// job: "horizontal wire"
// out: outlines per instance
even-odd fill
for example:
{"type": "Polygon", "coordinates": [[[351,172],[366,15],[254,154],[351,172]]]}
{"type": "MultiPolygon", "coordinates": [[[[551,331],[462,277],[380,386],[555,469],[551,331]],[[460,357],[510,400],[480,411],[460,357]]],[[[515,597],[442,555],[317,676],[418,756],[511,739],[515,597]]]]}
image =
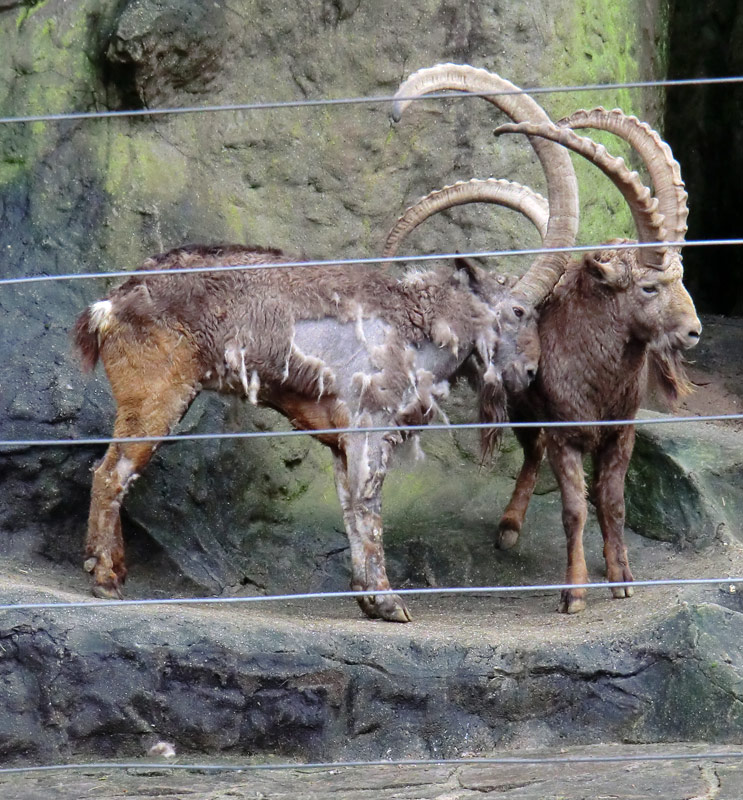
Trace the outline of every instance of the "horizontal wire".
{"type": "Polygon", "coordinates": [[[157,762],[100,762],[12,767],[0,767],[0,774],[20,774],[34,772],[42,772],[100,770],[173,770],[211,772],[300,771],[379,767],[420,767],[482,765],[498,766],[519,765],[579,764],[656,762],[663,761],[738,760],[743,758],[743,751],[724,752],[710,751],[701,753],[661,753],[647,754],[564,756],[535,756],[467,757],[444,759],[416,759],[291,763],[251,763],[240,765],[216,764],[192,764],[157,762]]]}
{"type": "Polygon", "coordinates": [[[39,275],[0,279],[0,286],[14,285],[67,280],[124,278],[147,275],[191,274],[262,270],[267,269],[289,269],[302,267],[345,266],[373,265],[403,262],[427,262],[435,260],[464,258],[525,256],[555,253],[588,252],[611,250],[621,250],[669,247],[739,246],[743,244],[743,238],[705,240],[607,243],[566,247],[517,249],[485,251],[437,253],[422,255],[295,261],[249,264],[143,270],[138,269],[108,272],[76,273],[57,275],[39,275]]]}
{"type": "Polygon", "coordinates": [[[259,111],[307,107],[311,108],[318,107],[389,103],[396,101],[408,101],[415,102],[426,99],[446,99],[456,97],[475,97],[484,98],[498,96],[527,94],[531,95],[643,88],[666,88],[692,86],[736,84],[743,82],[743,76],[662,80],[564,86],[524,88],[489,92],[446,92],[407,97],[390,95],[319,99],[307,99],[199,106],[188,106],[164,108],[135,109],[112,111],[76,112],[50,114],[0,117],[0,124],[10,124],[70,121],[127,117],[136,117],[225,112],[259,111]]]}
{"type": "Polygon", "coordinates": [[[743,583],[743,577],[727,576],[719,578],[667,579],[655,579],[615,582],[596,582],[576,584],[547,584],[500,586],[458,587],[430,587],[380,590],[315,592],[274,595],[260,595],[240,597],[216,597],[152,598],[125,600],[96,600],[57,602],[14,603],[0,605],[0,611],[48,610],[113,607],[118,608],[141,606],[243,604],[273,602],[280,602],[403,595],[465,595],[540,592],[553,592],[578,588],[592,589],[682,586],[731,585],[743,583]]]}
{"type": "Polygon", "coordinates": [[[284,431],[252,431],[185,434],[171,434],[163,436],[72,438],[66,439],[16,439],[0,440],[0,447],[75,446],[87,446],[109,444],[154,443],[165,444],[173,442],[224,439],[256,439],[281,437],[406,432],[503,429],[510,428],[555,428],[628,426],[723,421],[743,421],[743,413],[729,414],[608,420],[554,421],[456,423],[436,423],[416,425],[382,425],[378,426],[290,430],[284,431]]]}
{"type": "MultiPolygon", "coordinates": [[[[139,763],[100,763],[1,767],[0,775],[49,771],[137,769],[169,769],[218,772],[297,770],[321,770],[356,767],[494,765],[613,763],[743,759],[743,752],[710,752],[688,754],[670,753],[608,756],[520,757],[355,761],[297,764],[252,764],[240,765],[139,763]]],[[[241,104],[213,106],[39,115],[20,117],[0,117],[0,124],[63,121],[104,118],[232,111],[244,111],[389,102],[396,100],[440,99],[467,96],[486,97],[509,94],[541,94],[614,89],[726,84],[743,82],[743,77],[636,82],[559,87],[532,88],[517,91],[485,93],[440,93],[408,98],[388,96],[241,104]]],[[[113,442],[156,441],[222,438],[254,438],[267,436],[412,430],[450,430],[454,428],[535,427],[570,427],[580,425],[619,425],[742,419],[743,414],[665,419],[551,423],[470,424],[338,429],[322,431],[254,432],[230,434],[196,434],[118,439],[0,441],[0,446],[24,446],[58,444],[101,444],[113,442]]],[[[233,598],[171,598],[165,599],[0,605],[0,610],[28,610],[117,606],[214,604],[364,597],[371,593],[350,591],[233,598]]],[[[503,257],[517,255],[536,255],[548,252],[576,252],[606,249],[624,249],[622,245],[600,245],[566,248],[492,251],[384,258],[350,259],[180,270],[152,270],[156,274],[187,272],[209,272],[305,266],[377,264],[404,261],[424,261],[462,257],[503,257]]],[[[403,589],[374,592],[373,595],[412,594],[496,594],[533,591],[556,591],[576,587],[568,584],[546,584],[528,586],[403,589]]],[[[581,588],[597,588],[726,584],[742,582],[743,578],[727,577],[706,579],[676,579],[582,584],[581,588]]],[[[131,277],[132,271],[24,277],[0,280],[0,286],[46,281],[96,278],[131,277]]],[[[741,239],[631,244],[625,247],[740,245],[741,239]]],[[[141,275],[151,271],[137,271],[141,275]]]]}

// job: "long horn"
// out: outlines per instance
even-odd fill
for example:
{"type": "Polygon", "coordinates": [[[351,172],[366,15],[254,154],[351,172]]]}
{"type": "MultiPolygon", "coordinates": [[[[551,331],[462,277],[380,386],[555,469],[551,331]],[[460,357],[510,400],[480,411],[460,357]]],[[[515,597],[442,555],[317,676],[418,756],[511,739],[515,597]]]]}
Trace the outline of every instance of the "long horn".
{"type": "Polygon", "coordinates": [[[384,257],[392,257],[397,253],[400,243],[414,229],[431,216],[441,211],[455,206],[477,202],[491,203],[506,206],[525,215],[537,228],[543,240],[546,234],[549,217],[549,208],[546,198],[523,185],[506,180],[490,178],[485,180],[475,179],[459,182],[431,192],[409,207],[397,221],[387,236],[383,253],[384,257]]]}
{"type": "MultiPolygon", "coordinates": [[[[558,127],[551,123],[545,124],[523,123],[519,124],[505,124],[496,129],[496,135],[508,133],[519,133],[531,136],[542,136],[582,155],[602,170],[618,188],[629,205],[641,242],[664,242],[668,240],[663,224],[663,218],[658,211],[658,199],[652,196],[650,189],[643,185],[637,173],[628,169],[623,159],[611,156],[603,145],[599,144],[588,138],[579,136],[569,128],[558,127]]],[[[667,247],[662,244],[652,248],[639,248],[638,257],[643,266],[660,270],[666,270],[674,258],[667,247]]]]}
{"type": "Polygon", "coordinates": [[[643,160],[650,176],[655,194],[659,201],[659,211],[664,217],[664,226],[670,239],[674,241],[683,241],[687,230],[688,198],[681,175],[680,164],[674,159],[670,146],[661,139],[660,135],[647,124],[636,117],[627,115],[619,109],[608,111],[601,107],[590,110],[580,110],[558,121],[555,125],[575,129],[591,128],[608,131],[620,137],[632,146],[643,160]]]}
{"type": "MultiPolygon", "coordinates": [[[[493,73],[466,65],[442,64],[413,73],[398,89],[393,107],[393,118],[399,120],[403,111],[412,99],[432,92],[451,90],[487,95],[485,99],[495,105],[516,122],[528,121],[549,122],[547,114],[534,100],[508,81],[493,73]]],[[[568,248],[574,245],[577,233],[579,210],[577,181],[569,154],[559,147],[538,138],[531,141],[545,173],[549,200],[550,216],[544,244],[548,248],[568,248]]],[[[537,305],[547,297],[564,271],[568,256],[565,252],[540,254],[519,282],[513,291],[529,303],[537,305]]]]}

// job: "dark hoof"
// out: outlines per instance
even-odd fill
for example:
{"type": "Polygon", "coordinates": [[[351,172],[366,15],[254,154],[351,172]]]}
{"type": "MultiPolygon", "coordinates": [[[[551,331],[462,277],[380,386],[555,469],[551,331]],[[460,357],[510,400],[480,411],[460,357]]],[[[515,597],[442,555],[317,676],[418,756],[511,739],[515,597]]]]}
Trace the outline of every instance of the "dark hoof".
{"type": "Polygon", "coordinates": [[[363,597],[357,598],[360,607],[364,614],[371,619],[380,619],[393,622],[406,623],[412,621],[410,613],[400,597],[396,595],[371,595],[363,597]]]}
{"type": "Polygon", "coordinates": [[[121,565],[116,569],[111,563],[111,559],[104,556],[89,556],[84,562],[83,566],[86,572],[89,572],[92,576],[94,584],[92,588],[92,593],[95,597],[103,599],[123,599],[122,589],[126,576],[126,569],[121,565]]]}
{"type": "Polygon", "coordinates": [[[496,545],[499,550],[507,550],[512,548],[517,544],[520,534],[519,530],[512,527],[510,525],[501,523],[496,536],[496,545]]]}
{"type": "Polygon", "coordinates": [[[117,585],[109,584],[111,585],[105,585],[95,584],[92,589],[92,593],[96,598],[112,600],[123,600],[123,595],[120,589],[117,585]]]}
{"type": "Polygon", "coordinates": [[[585,590],[563,590],[561,594],[561,599],[557,610],[561,613],[573,614],[584,610],[586,606],[585,594],[585,590]]]}

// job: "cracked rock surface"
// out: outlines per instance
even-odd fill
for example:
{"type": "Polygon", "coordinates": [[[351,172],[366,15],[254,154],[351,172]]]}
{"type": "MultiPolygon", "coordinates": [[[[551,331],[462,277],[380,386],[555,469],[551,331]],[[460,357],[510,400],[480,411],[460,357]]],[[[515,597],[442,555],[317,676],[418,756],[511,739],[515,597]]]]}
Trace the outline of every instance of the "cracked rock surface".
{"type": "MultiPolygon", "coordinates": [[[[153,797],[204,800],[271,798],[275,800],[332,800],[364,800],[370,796],[383,800],[469,800],[493,798],[520,800],[620,798],[627,800],[714,800],[718,798],[737,800],[743,796],[740,760],[724,757],[737,751],[731,747],[718,747],[717,758],[684,761],[611,763],[484,766],[480,765],[446,766],[372,767],[310,771],[294,769],[265,773],[252,772],[211,774],[198,771],[177,771],[164,767],[106,771],[92,770],[56,775],[0,777],[0,788],[6,800],[82,800],[86,798],[125,798],[140,800],[153,797]]],[[[670,747],[609,746],[562,750],[559,758],[614,758],[618,756],[652,757],[662,753],[697,756],[705,751],[699,745],[677,745],[670,747]]],[[[545,752],[527,752],[524,756],[545,757],[545,752]]]]}

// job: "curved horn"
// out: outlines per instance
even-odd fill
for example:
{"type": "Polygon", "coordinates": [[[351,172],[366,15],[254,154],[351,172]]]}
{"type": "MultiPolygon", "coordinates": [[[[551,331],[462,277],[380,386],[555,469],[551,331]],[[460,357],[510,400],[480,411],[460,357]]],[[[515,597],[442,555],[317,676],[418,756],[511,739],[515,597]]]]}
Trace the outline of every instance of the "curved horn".
{"type": "MultiPolygon", "coordinates": [[[[652,196],[649,188],[644,186],[636,173],[628,169],[623,159],[611,156],[604,147],[588,138],[577,135],[570,128],[558,127],[552,124],[504,124],[495,130],[496,135],[507,133],[519,133],[531,136],[542,136],[582,155],[601,169],[615,184],[629,205],[641,242],[661,242],[668,241],[662,217],[658,212],[658,200],[652,196]]],[[[638,259],[643,266],[663,271],[671,264],[672,256],[667,247],[660,245],[652,248],[639,248],[638,259]]]]}
{"type": "MultiPolygon", "coordinates": [[[[513,84],[493,73],[466,65],[442,64],[413,73],[398,89],[393,107],[393,118],[399,120],[403,111],[413,98],[432,92],[449,89],[487,95],[484,99],[495,105],[516,122],[527,121],[550,122],[546,112],[530,97],[513,84]]],[[[579,210],[577,181],[569,154],[561,148],[538,138],[531,141],[545,173],[548,191],[550,214],[547,232],[544,243],[547,248],[569,248],[574,244],[577,232],[579,210]]],[[[514,291],[530,304],[539,305],[553,289],[564,270],[568,257],[567,252],[542,254],[536,258],[527,272],[518,282],[514,291]]]]}
{"type": "Polygon", "coordinates": [[[608,131],[620,137],[633,147],[643,160],[650,176],[655,194],[659,201],[659,211],[665,217],[664,226],[670,239],[674,241],[683,241],[687,230],[688,198],[681,175],[680,164],[674,159],[670,146],[661,139],[660,135],[647,124],[636,117],[627,115],[619,109],[608,111],[601,106],[590,110],[580,110],[556,123],[557,126],[575,129],[591,128],[608,131]]]}
{"type": "Polygon", "coordinates": [[[484,202],[506,206],[525,215],[535,225],[544,241],[549,219],[549,208],[546,198],[523,185],[506,180],[490,178],[485,180],[475,179],[459,182],[431,192],[409,207],[397,221],[387,236],[383,253],[383,257],[391,257],[395,255],[402,240],[420,224],[433,215],[441,211],[455,206],[477,202],[484,202]]]}

